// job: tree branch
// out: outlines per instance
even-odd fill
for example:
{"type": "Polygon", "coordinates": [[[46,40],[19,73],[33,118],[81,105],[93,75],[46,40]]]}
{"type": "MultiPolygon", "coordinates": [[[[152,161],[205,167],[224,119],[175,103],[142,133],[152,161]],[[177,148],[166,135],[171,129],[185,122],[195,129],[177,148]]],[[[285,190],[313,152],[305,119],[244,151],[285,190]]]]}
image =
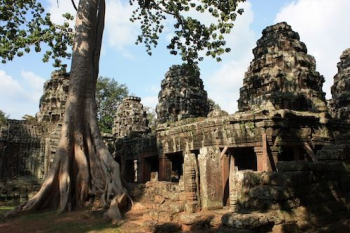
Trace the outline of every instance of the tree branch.
{"type": "Polygon", "coordinates": [[[77,7],[74,1],[75,0],[71,0],[72,3],[74,8],[75,8],[76,12],[77,11],[77,7]]]}

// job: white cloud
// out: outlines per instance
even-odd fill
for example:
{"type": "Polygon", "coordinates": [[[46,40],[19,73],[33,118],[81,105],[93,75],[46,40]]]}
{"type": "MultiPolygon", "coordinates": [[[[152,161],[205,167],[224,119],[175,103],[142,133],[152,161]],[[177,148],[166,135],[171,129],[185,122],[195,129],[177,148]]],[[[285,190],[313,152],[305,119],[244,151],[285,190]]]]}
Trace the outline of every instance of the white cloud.
{"type": "Polygon", "coordinates": [[[224,61],[219,69],[208,75],[207,74],[203,77],[208,95],[208,97],[212,99],[221,106],[222,109],[232,113],[237,110],[237,101],[239,97],[239,88],[243,86],[243,82],[244,74],[247,69],[252,58],[252,49],[255,45],[255,35],[250,26],[254,18],[254,13],[251,8],[250,2],[246,2],[240,6],[243,7],[245,11],[243,15],[238,17],[237,18],[236,22],[231,34],[226,36],[225,37],[228,47],[232,48],[231,54],[225,57],[224,61]]]}
{"type": "MultiPolygon", "coordinates": [[[[66,21],[65,18],[62,17],[63,14],[68,13],[72,14],[75,18],[76,12],[76,10],[75,10],[71,1],[63,0],[58,0],[60,1],[54,0],[48,0],[49,6],[47,11],[51,14],[51,19],[54,23],[58,24],[62,24],[66,21]]],[[[78,1],[75,1],[77,6],[78,2],[78,1]]]]}
{"type": "Polygon", "coordinates": [[[42,94],[43,86],[45,80],[36,75],[32,72],[26,71],[21,71],[21,79],[16,80],[10,76],[6,74],[6,72],[0,69],[0,109],[9,114],[11,119],[19,119],[26,114],[35,115],[38,109],[39,100],[42,94]]]}
{"type": "Polygon", "coordinates": [[[43,91],[43,84],[44,86],[45,79],[44,79],[30,71],[21,71],[21,75],[24,81],[23,83],[26,87],[28,91],[27,91],[29,96],[33,103],[39,104],[38,103],[43,91]]]}
{"type": "Polygon", "coordinates": [[[118,0],[107,0],[107,5],[108,7],[106,11],[106,27],[108,44],[122,53],[125,57],[129,58],[133,58],[132,54],[127,51],[125,47],[131,45],[135,43],[138,34],[139,28],[139,24],[130,22],[130,18],[135,7],[129,5],[129,3],[124,1],[118,0]]]}
{"type": "Polygon", "coordinates": [[[143,97],[141,101],[142,103],[145,107],[149,107],[155,110],[156,106],[158,102],[158,97],[156,96],[146,96],[148,97],[143,97]]]}
{"type": "Polygon", "coordinates": [[[23,89],[18,81],[13,79],[11,76],[7,75],[5,71],[1,70],[0,71],[0,83],[1,81],[0,90],[0,99],[4,99],[4,97],[14,98],[18,97],[18,93],[20,93],[24,91],[24,89],[23,89]]]}
{"type": "Polygon", "coordinates": [[[334,1],[324,0],[299,0],[293,2],[281,9],[281,10],[276,17],[275,22],[285,21],[292,26],[293,30],[299,33],[302,41],[307,45],[308,51],[309,54],[315,56],[317,64],[317,70],[327,79],[323,89],[327,94],[327,98],[331,98],[330,93],[330,87],[333,83],[333,78],[337,71],[336,65],[343,50],[350,47],[350,22],[349,18],[350,2],[349,0],[338,0],[334,1]]]}

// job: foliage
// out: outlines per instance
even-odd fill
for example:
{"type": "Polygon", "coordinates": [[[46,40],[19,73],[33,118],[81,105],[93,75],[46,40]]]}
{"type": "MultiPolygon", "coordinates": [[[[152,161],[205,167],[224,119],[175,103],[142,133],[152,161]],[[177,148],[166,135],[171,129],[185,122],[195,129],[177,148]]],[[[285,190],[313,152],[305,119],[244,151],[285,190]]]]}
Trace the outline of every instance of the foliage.
{"type": "Polygon", "coordinates": [[[213,100],[209,98],[208,97],[209,110],[210,108],[209,112],[215,110],[221,110],[221,106],[213,100]]]}
{"type": "Polygon", "coordinates": [[[2,0],[0,4],[0,55],[2,64],[12,60],[17,56],[20,57],[29,52],[34,48],[35,52],[41,52],[42,44],[47,44],[48,47],[44,54],[43,61],[47,62],[51,59],[55,60],[53,66],[65,68],[66,64],[62,64],[61,58],[70,58],[71,54],[68,49],[72,45],[73,31],[69,24],[69,20],[74,19],[69,13],[62,15],[66,20],[63,25],[57,25],[52,22],[49,13],[45,13],[45,10],[42,4],[36,0],[2,0]]]}
{"type": "Polygon", "coordinates": [[[169,16],[175,18],[174,30],[174,35],[170,43],[167,47],[172,55],[176,55],[179,51],[183,60],[190,64],[203,60],[203,56],[199,52],[205,50],[205,55],[213,57],[218,61],[222,61],[220,57],[223,53],[230,51],[230,48],[225,47],[226,43],[224,39],[224,34],[230,33],[237,15],[243,13],[243,9],[238,8],[238,4],[246,0],[216,0],[212,1],[204,0],[176,0],[172,1],[158,0],[130,0],[131,5],[138,1],[138,8],[134,11],[130,21],[141,21],[141,34],[138,38],[136,44],[144,42],[149,55],[152,54],[151,49],[152,45],[156,47],[159,36],[164,30],[164,20],[169,16]],[[209,17],[212,17],[215,22],[207,25],[188,15],[196,12],[203,13],[207,13],[209,17]]]}
{"type": "Polygon", "coordinates": [[[154,109],[154,108],[149,107],[145,106],[144,108],[147,113],[147,119],[149,123],[149,127],[153,133],[154,129],[155,131],[156,125],[156,113],[154,109]]]}
{"type": "MultiPolygon", "coordinates": [[[[164,22],[169,16],[175,19],[174,28],[174,35],[170,43],[167,47],[172,55],[176,55],[180,53],[184,62],[191,63],[196,63],[204,59],[204,54],[199,51],[206,51],[205,56],[215,57],[217,61],[221,61],[221,55],[230,51],[231,49],[227,47],[224,35],[230,33],[237,15],[243,14],[243,9],[238,8],[238,4],[246,0],[217,0],[213,1],[203,0],[175,0],[171,1],[159,0],[129,0],[131,5],[137,3],[137,8],[133,13],[130,19],[132,22],[141,21],[141,35],[138,36],[136,43],[145,43],[147,54],[152,55],[152,47],[157,47],[159,36],[165,29],[164,22]],[[213,19],[213,23],[208,25],[191,16],[194,12],[205,13],[213,19]]],[[[73,16],[67,13],[62,16],[66,19],[63,25],[59,25],[55,24],[51,21],[50,14],[46,12],[39,0],[3,0],[0,5],[0,55],[2,64],[12,60],[17,56],[21,57],[25,53],[29,53],[33,48],[37,52],[41,52],[42,44],[47,44],[48,47],[44,54],[43,61],[47,63],[50,59],[54,60],[54,67],[67,67],[62,62],[61,58],[70,58],[71,54],[68,49],[72,45],[73,37],[73,31],[68,21],[73,20],[73,16]]]]}
{"type": "Polygon", "coordinates": [[[0,126],[3,125],[5,125],[9,116],[10,115],[8,115],[4,112],[1,110],[0,111],[0,126]]]}
{"type": "Polygon", "coordinates": [[[97,81],[96,88],[96,92],[97,112],[98,122],[101,132],[106,133],[112,133],[113,122],[114,116],[117,110],[117,108],[124,98],[128,96],[128,88],[123,84],[119,84],[116,80],[105,77],[99,77],[97,81]]]}

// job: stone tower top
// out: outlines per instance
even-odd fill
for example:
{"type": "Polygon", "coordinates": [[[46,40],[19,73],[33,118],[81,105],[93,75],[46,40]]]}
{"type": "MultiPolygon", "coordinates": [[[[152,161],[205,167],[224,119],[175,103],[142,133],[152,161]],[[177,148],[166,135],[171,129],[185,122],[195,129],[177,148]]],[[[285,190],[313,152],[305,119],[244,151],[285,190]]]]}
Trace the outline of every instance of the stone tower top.
{"type": "Polygon", "coordinates": [[[172,122],[188,118],[204,116],[207,116],[209,110],[209,106],[207,97],[207,93],[204,89],[203,82],[200,77],[200,72],[198,66],[182,65],[173,65],[165,75],[165,79],[162,80],[161,87],[158,97],[158,104],[156,108],[158,123],[164,123],[168,121],[172,122]]]}
{"type": "Polygon", "coordinates": [[[127,96],[123,101],[118,107],[117,112],[115,118],[113,132],[116,138],[121,138],[127,136],[147,134],[150,130],[148,126],[147,114],[143,107],[141,103],[141,98],[134,96],[127,96]]]}
{"type": "Polygon", "coordinates": [[[332,96],[333,102],[333,107],[334,107],[332,115],[337,118],[342,119],[350,119],[350,47],[344,51],[340,57],[340,61],[337,65],[338,69],[338,73],[334,77],[334,83],[331,89],[332,96]]]}
{"type": "Polygon", "coordinates": [[[267,27],[263,31],[263,35],[257,42],[257,46],[253,50],[254,57],[244,77],[243,86],[240,90],[240,98],[238,101],[239,111],[262,110],[288,109],[301,111],[322,112],[326,112],[327,108],[325,100],[325,94],[322,90],[324,79],[316,70],[316,63],[314,57],[307,54],[307,49],[305,44],[301,41],[298,33],[293,31],[290,25],[284,22],[267,27]]]}
{"type": "Polygon", "coordinates": [[[51,79],[45,82],[44,87],[44,92],[40,100],[39,108],[39,112],[36,116],[39,122],[50,122],[54,123],[59,121],[63,119],[68,94],[70,74],[62,71],[54,71],[51,75],[51,79]]]}

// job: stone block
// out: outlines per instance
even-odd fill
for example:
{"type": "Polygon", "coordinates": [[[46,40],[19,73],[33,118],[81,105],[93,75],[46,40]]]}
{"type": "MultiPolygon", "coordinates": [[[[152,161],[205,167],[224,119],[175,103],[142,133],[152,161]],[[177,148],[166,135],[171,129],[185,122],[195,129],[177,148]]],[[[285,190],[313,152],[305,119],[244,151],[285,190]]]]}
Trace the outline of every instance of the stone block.
{"type": "Polygon", "coordinates": [[[218,209],[223,207],[223,201],[222,203],[223,193],[223,189],[221,180],[220,157],[220,149],[217,147],[204,147],[200,149],[200,153],[198,157],[199,168],[200,174],[200,181],[201,193],[200,191],[201,198],[202,208],[207,210],[214,209],[218,209]]]}

